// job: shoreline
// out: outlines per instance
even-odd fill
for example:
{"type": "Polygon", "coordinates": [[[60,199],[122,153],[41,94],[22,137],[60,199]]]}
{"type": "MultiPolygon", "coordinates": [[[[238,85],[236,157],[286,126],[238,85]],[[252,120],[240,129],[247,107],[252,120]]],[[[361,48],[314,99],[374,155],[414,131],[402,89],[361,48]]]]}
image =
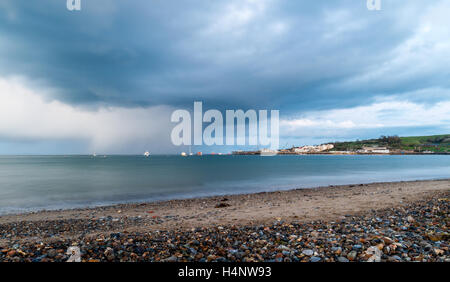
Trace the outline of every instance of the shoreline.
{"type": "Polygon", "coordinates": [[[277,190],[275,189],[271,189],[266,191],[252,192],[240,192],[224,194],[210,195],[182,196],[176,196],[172,198],[154,200],[132,201],[93,204],[81,205],[74,207],[48,208],[24,210],[24,211],[0,213],[0,223],[3,223],[2,218],[15,217],[24,217],[46,213],[58,213],[82,211],[113,208],[121,209],[122,207],[139,206],[150,204],[156,204],[175,201],[204,200],[221,198],[226,197],[245,196],[269,193],[269,194],[274,193],[295,191],[300,190],[311,190],[332,188],[362,186],[369,185],[377,185],[401,183],[430,182],[437,181],[450,181],[450,178],[433,178],[429,179],[408,180],[400,181],[391,181],[375,182],[353,183],[321,186],[297,187],[277,190]]]}
{"type": "Polygon", "coordinates": [[[450,189],[450,179],[345,185],[271,192],[210,197],[135,204],[125,204],[94,208],[38,212],[26,214],[0,216],[0,261],[65,261],[69,258],[65,253],[70,246],[80,247],[83,261],[312,261],[450,261],[449,250],[448,217],[450,189]]]}
{"type": "MultiPolygon", "coordinates": [[[[298,220],[332,219],[341,216],[344,212],[352,213],[364,211],[371,207],[388,207],[418,200],[429,192],[435,192],[450,191],[450,178],[442,179],[367,183],[357,184],[334,185],[274,191],[210,196],[139,202],[134,202],[88,207],[35,211],[0,215],[0,224],[15,222],[30,221],[72,219],[84,219],[88,218],[92,220],[109,216],[117,219],[135,217],[156,219],[164,217],[169,218],[178,218],[181,227],[190,228],[195,227],[197,221],[203,226],[214,224],[246,224],[254,222],[263,222],[279,217],[298,220]],[[198,221],[202,215],[214,215],[206,220],[198,221]],[[225,211],[228,219],[224,216],[217,215],[225,211]],[[221,203],[226,206],[219,208],[215,207],[221,203]]],[[[173,229],[172,225],[153,220],[147,226],[151,229],[173,229]]]]}
{"type": "MultiPolygon", "coordinates": [[[[448,152],[442,152],[424,153],[420,152],[400,153],[393,152],[391,153],[361,153],[350,151],[346,152],[326,152],[320,153],[322,152],[306,153],[292,153],[280,152],[275,155],[280,156],[293,156],[316,155],[323,155],[342,156],[353,155],[351,156],[359,155],[363,155],[368,156],[366,155],[375,156],[385,156],[394,155],[398,156],[419,155],[428,155],[426,156],[435,155],[450,155],[450,153],[448,152]]],[[[230,155],[239,156],[260,156],[260,152],[255,151],[257,152],[251,152],[233,153],[230,155]]],[[[209,154],[204,154],[207,155],[209,154]]]]}

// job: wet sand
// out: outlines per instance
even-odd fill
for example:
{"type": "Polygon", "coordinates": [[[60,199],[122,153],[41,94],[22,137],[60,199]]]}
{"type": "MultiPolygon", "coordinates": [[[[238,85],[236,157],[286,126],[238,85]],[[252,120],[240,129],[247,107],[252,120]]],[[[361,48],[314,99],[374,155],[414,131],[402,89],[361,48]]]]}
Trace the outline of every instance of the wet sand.
{"type": "Polygon", "coordinates": [[[77,235],[82,231],[84,235],[95,234],[105,231],[111,232],[115,231],[140,232],[156,230],[186,230],[197,227],[206,227],[220,225],[248,225],[263,224],[278,219],[289,221],[335,220],[347,215],[359,214],[366,211],[383,209],[407,205],[416,201],[431,198],[441,193],[450,191],[450,179],[442,180],[397,182],[334,186],[284,191],[188,199],[136,204],[124,204],[111,206],[81,209],[46,211],[22,214],[0,216],[0,225],[23,222],[42,224],[46,222],[58,222],[62,225],[75,225],[79,222],[94,222],[106,220],[111,222],[104,228],[100,225],[93,224],[91,228],[60,228],[56,235],[52,233],[47,236],[44,232],[39,233],[19,234],[0,239],[0,243],[15,237],[19,238],[42,239],[56,236],[60,237],[77,235]]]}

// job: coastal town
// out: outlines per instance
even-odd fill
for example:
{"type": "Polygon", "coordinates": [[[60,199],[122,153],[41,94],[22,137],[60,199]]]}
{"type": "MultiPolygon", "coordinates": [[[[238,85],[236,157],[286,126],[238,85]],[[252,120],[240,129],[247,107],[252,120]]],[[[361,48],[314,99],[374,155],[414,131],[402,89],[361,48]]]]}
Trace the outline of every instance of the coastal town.
{"type": "Polygon", "coordinates": [[[343,151],[337,150],[332,150],[335,148],[333,144],[322,144],[320,145],[309,145],[289,148],[285,149],[281,149],[277,151],[266,149],[259,150],[253,151],[234,151],[233,154],[236,155],[263,155],[268,153],[266,152],[271,152],[275,154],[284,155],[293,155],[316,154],[344,155],[369,154],[429,154],[434,153],[430,151],[420,152],[415,152],[411,150],[391,150],[386,147],[364,147],[358,150],[347,150],[343,151]]]}
{"type": "Polygon", "coordinates": [[[438,135],[434,136],[403,137],[393,136],[382,136],[377,139],[347,142],[339,142],[316,145],[294,146],[277,150],[264,149],[251,151],[233,151],[232,154],[237,155],[296,155],[317,154],[340,155],[391,155],[420,154],[450,154],[450,135],[438,135]]]}

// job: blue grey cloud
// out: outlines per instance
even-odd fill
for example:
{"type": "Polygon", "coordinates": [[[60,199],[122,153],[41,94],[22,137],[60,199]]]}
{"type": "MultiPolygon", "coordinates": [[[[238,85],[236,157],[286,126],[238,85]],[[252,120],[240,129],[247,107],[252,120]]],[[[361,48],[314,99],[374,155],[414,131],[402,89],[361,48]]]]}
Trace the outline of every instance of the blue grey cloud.
{"type": "Polygon", "coordinates": [[[202,99],[215,105],[268,106],[276,102],[278,107],[294,108],[329,107],[354,105],[374,95],[394,93],[438,84],[447,87],[449,81],[443,79],[443,74],[431,73],[421,81],[412,76],[403,78],[401,82],[372,83],[368,81],[348,87],[338,87],[343,83],[392,59],[390,52],[411,36],[417,27],[415,14],[405,16],[401,14],[404,8],[418,14],[434,2],[408,1],[409,8],[395,1],[383,1],[386,7],[380,12],[367,11],[364,1],[324,1],[319,3],[308,1],[226,1],[177,1],[176,5],[170,1],[82,1],[82,12],[70,12],[65,9],[65,1],[7,1],[0,15],[0,30],[2,41],[0,70],[3,75],[18,74],[43,81],[58,89],[56,98],[71,103],[100,103],[128,105],[181,104],[191,103],[193,99],[202,99]]]}
{"type": "MultiPolygon", "coordinates": [[[[447,15],[450,10],[448,1],[404,1],[382,0],[382,11],[367,11],[365,0],[313,1],[198,0],[194,1],[121,0],[82,0],[82,11],[66,11],[66,0],[43,0],[39,1],[3,0],[0,4],[0,77],[24,77],[48,99],[83,108],[112,107],[148,107],[162,105],[173,107],[191,107],[194,100],[202,100],[210,108],[279,108],[285,118],[314,111],[356,107],[374,103],[385,96],[430,105],[449,100],[449,33],[447,15]]],[[[436,132],[444,129],[438,126],[436,132]]]]}

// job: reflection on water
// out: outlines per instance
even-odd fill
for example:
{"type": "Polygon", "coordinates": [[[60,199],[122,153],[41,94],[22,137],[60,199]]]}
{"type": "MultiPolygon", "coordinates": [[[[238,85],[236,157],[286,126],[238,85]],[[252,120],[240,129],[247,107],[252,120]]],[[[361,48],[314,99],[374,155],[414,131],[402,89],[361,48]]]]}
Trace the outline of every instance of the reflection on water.
{"type": "Polygon", "coordinates": [[[261,157],[256,156],[217,156],[185,157],[175,156],[108,156],[108,158],[87,156],[0,156],[0,213],[5,213],[31,210],[64,208],[90,206],[124,202],[149,201],[178,198],[237,193],[255,192],[327,185],[444,178],[450,178],[450,157],[441,155],[383,156],[341,156],[319,155],[261,157]]]}

